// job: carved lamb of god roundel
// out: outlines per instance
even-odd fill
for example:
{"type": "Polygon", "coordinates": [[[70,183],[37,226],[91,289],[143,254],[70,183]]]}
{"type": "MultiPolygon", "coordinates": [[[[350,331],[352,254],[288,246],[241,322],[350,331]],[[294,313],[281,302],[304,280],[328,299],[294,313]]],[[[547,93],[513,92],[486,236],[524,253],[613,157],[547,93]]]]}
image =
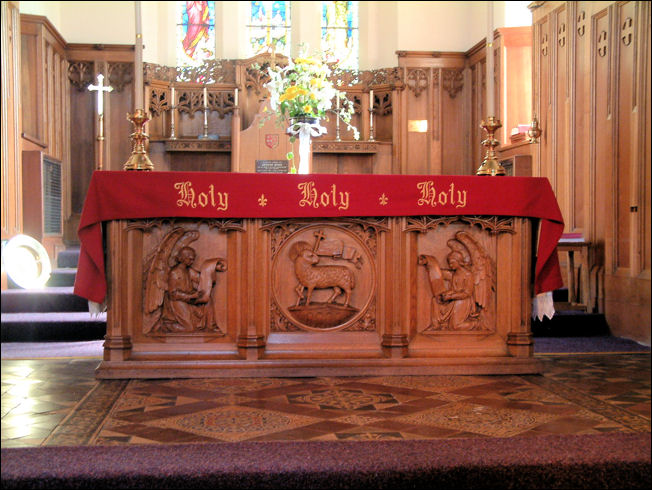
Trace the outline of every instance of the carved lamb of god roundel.
{"type": "Polygon", "coordinates": [[[314,331],[335,330],[350,327],[355,330],[355,324],[364,316],[368,324],[370,318],[368,310],[375,291],[375,270],[373,258],[368,247],[358,235],[348,229],[323,224],[302,228],[288,237],[275,254],[272,265],[274,301],[282,316],[281,322],[286,321],[303,330],[314,331]]]}

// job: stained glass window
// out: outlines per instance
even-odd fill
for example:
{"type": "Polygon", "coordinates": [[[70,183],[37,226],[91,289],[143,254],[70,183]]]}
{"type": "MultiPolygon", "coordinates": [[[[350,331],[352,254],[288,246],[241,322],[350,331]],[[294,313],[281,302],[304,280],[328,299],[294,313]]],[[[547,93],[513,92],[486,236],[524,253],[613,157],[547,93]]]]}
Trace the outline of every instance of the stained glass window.
{"type": "Polygon", "coordinates": [[[206,60],[214,59],[216,46],[215,35],[215,1],[178,1],[177,6],[177,66],[199,66],[206,60]]]}
{"type": "Polygon", "coordinates": [[[359,65],[359,40],[358,17],[358,1],[323,1],[321,25],[322,32],[321,41],[321,48],[329,62],[338,62],[341,68],[357,69],[359,65]]]}
{"type": "Polygon", "coordinates": [[[249,45],[248,50],[249,56],[253,56],[260,53],[273,49],[276,53],[282,54],[286,56],[290,56],[290,30],[291,26],[290,5],[290,1],[250,1],[250,9],[249,24],[247,25],[249,45]]]}

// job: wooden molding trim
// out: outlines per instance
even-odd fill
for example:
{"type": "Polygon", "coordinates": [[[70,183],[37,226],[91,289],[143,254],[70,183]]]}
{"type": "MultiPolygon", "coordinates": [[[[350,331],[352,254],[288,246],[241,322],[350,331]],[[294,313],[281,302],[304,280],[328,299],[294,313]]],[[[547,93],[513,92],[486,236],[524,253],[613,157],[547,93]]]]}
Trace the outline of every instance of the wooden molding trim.
{"type": "Polygon", "coordinates": [[[21,14],[20,17],[21,23],[25,23],[40,24],[44,26],[50,33],[55,39],[58,44],[65,50],[67,46],[67,43],[58,31],[49,20],[45,16],[41,16],[29,14],[21,14]]]}
{"type": "Polygon", "coordinates": [[[46,143],[34,136],[24,132],[20,134],[22,138],[44,149],[48,147],[47,143],[46,143]]]}

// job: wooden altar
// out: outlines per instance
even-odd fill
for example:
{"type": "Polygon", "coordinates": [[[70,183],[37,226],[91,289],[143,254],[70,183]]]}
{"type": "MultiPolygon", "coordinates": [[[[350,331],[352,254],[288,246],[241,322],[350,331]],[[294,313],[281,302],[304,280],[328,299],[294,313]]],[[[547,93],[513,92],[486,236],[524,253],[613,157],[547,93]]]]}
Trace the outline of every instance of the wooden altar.
{"type": "Polygon", "coordinates": [[[542,365],[534,358],[530,319],[532,294],[556,287],[561,278],[554,248],[564,224],[546,179],[423,176],[293,175],[95,172],[80,229],[82,251],[76,293],[96,301],[106,299],[108,318],[103,360],[97,370],[97,378],[462,374],[539,373],[542,365]],[[104,245],[98,247],[101,223],[105,224],[104,245]]]}

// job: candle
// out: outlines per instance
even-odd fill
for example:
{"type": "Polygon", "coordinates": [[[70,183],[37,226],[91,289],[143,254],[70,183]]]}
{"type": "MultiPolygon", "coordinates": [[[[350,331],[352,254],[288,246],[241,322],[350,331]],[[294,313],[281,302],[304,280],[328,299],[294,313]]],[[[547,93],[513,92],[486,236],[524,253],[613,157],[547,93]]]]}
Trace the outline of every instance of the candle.
{"type": "Polygon", "coordinates": [[[338,113],[339,113],[340,107],[340,99],[338,95],[336,98],[336,108],[338,113]]]}
{"type": "Polygon", "coordinates": [[[487,45],[486,62],[486,87],[487,109],[487,116],[495,116],[494,101],[494,61],[493,38],[493,1],[486,2],[488,6],[487,25],[487,39],[486,41],[487,45]]]}
{"type": "Polygon", "coordinates": [[[207,89],[205,86],[203,90],[204,100],[204,107],[205,109],[209,106],[208,105],[207,89]]]}
{"type": "Polygon", "coordinates": [[[370,101],[369,106],[370,104],[370,110],[372,110],[374,105],[374,99],[373,90],[370,90],[370,101]]]}
{"type": "Polygon", "coordinates": [[[97,99],[97,111],[99,116],[103,116],[103,94],[104,96],[103,80],[104,76],[100,73],[97,77],[98,81],[99,93],[97,99]]]}
{"type": "Polygon", "coordinates": [[[236,86],[234,94],[234,106],[238,107],[238,89],[236,86]]]}
{"type": "Polygon", "coordinates": [[[171,88],[171,107],[175,108],[175,88],[173,85],[171,88]]]}
{"type": "Polygon", "coordinates": [[[143,109],[143,96],[144,92],[143,81],[143,67],[142,52],[143,48],[142,41],[142,30],[141,7],[141,2],[136,0],[135,5],[136,27],[135,65],[134,67],[135,71],[135,109],[143,109]]]}

